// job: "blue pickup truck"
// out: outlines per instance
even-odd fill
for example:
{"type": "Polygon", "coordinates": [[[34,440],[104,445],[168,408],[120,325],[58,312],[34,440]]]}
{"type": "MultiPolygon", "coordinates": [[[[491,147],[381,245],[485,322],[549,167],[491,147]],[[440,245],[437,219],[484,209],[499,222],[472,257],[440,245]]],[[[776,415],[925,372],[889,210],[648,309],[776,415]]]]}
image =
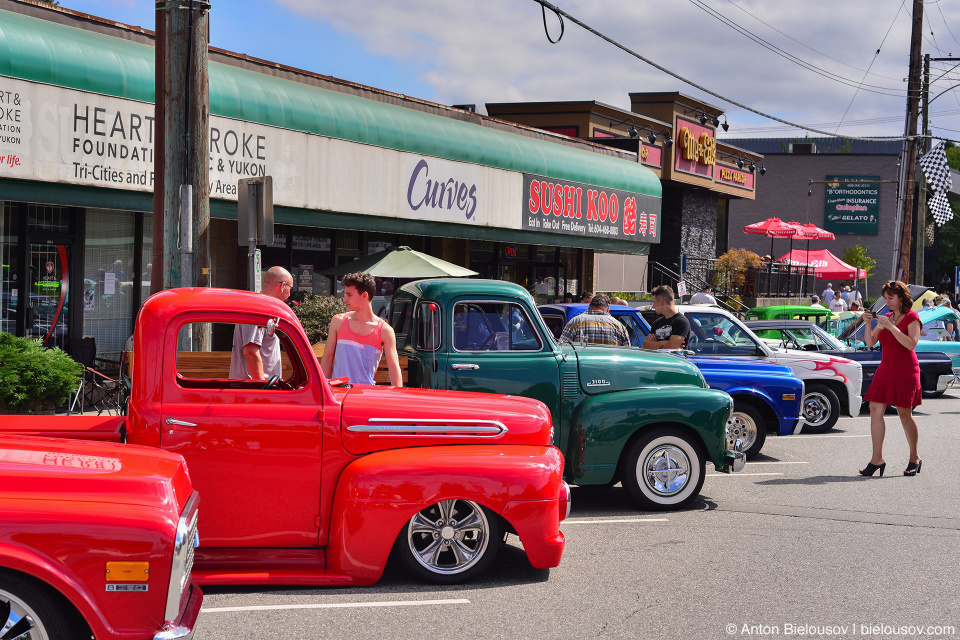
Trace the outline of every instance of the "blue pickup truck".
{"type": "MultiPolygon", "coordinates": [[[[729,394],[734,400],[734,410],[729,437],[742,439],[744,452],[748,459],[760,452],[768,432],[780,435],[798,434],[804,423],[801,414],[801,403],[804,393],[804,383],[797,378],[789,367],[781,366],[764,359],[734,359],[698,357],[694,355],[688,357],[700,370],[710,388],[721,390],[729,394]]],[[[543,304],[538,309],[555,338],[559,338],[563,326],[572,318],[587,310],[587,304],[543,304]]],[[[651,327],[636,310],[628,306],[612,305],[609,312],[626,327],[632,346],[640,347],[651,327]]]]}

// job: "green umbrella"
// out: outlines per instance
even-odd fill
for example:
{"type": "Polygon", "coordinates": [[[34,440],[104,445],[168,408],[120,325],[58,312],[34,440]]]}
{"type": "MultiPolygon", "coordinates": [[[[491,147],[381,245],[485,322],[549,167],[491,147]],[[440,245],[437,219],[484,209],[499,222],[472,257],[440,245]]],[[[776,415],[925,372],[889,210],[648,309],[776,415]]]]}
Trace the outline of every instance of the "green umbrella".
{"type": "Polygon", "coordinates": [[[377,277],[398,278],[464,277],[478,275],[478,273],[443,260],[414,250],[406,246],[392,247],[385,250],[324,271],[325,274],[338,276],[356,272],[365,272],[377,277]]]}

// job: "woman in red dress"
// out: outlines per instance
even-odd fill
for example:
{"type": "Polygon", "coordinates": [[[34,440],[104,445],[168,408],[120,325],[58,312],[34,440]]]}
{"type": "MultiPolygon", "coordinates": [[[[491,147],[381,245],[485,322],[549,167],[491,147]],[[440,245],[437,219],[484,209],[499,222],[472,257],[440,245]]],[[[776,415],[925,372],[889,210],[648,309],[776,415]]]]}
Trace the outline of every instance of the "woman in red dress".
{"type": "Polygon", "coordinates": [[[873,454],[869,464],[860,471],[861,475],[872,476],[878,469],[882,478],[885,468],[882,452],[885,429],[884,412],[888,405],[896,407],[911,451],[908,464],[904,476],[914,476],[920,472],[921,462],[917,451],[918,439],[918,426],[912,414],[913,408],[921,404],[922,392],[918,360],[914,350],[918,342],[922,326],[917,313],[911,309],[912,297],[906,284],[898,281],[889,281],[881,290],[890,314],[876,316],[869,310],[864,312],[866,345],[872,347],[879,341],[882,346],[882,359],[864,399],[870,403],[871,430],[873,454]],[[871,321],[876,317],[877,325],[874,329],[871,321]]]}

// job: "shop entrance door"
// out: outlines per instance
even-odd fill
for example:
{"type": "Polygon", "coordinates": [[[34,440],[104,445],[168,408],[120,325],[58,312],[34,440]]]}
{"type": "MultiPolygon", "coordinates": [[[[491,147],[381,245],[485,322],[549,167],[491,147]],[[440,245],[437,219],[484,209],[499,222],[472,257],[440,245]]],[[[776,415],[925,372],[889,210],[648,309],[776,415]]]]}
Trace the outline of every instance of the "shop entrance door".
{"type": "Polygon", "coordinates": [[[70,312],[69,279],[69,258],[70,246],[65,243],[56,244],[48,243],[30,243],[29,258],[23,295],[28,296],[21,303],[21,307],[24,311],[25,336],[41,339],[45,347],[58,347],[69,352],[69,316],[70,312]]]}

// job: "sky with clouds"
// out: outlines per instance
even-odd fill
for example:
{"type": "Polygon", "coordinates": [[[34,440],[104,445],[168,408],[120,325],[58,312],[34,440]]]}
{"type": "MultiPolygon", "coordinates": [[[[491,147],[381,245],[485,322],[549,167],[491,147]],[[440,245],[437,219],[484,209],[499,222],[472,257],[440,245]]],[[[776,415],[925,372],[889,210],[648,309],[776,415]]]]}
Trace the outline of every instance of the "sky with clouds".
{"type": "MultiPolygon", "coordinates": [[[[798,131],[726,103],[648,65],[567,20],[561,42],[551,45],[545,34],[541,6],[533,0],[229,0],[211,0],[211,45],[443,104],[476,103],[482,112],[485,102],[595,100],[629,110],[629,92],[680,91],[725,109],[731,127],[727,137],[794,136],[798,131]]],[[[591,27],[671,71],[725,97],[786,120],[854,136],[897,136],[903,133],[912,0],[805,0],[799,3],[768,0],[675,0],[656,2],[632,0],[553,0],[554,4],[591,27]]],[[[935,57],[958,57],[957,62],[932,64],[932,93],[931,122],[933,134],[960,141],[960,65],[960,12],[960,2],[925,2],[923,52],[935,57]]],[[[155,2],[147,0],[60,0],[66,8],[152,29],[155,2]]],[[[554,40],[561,33],[558,18],[548,11],[545,22],[554,40]]]]}

